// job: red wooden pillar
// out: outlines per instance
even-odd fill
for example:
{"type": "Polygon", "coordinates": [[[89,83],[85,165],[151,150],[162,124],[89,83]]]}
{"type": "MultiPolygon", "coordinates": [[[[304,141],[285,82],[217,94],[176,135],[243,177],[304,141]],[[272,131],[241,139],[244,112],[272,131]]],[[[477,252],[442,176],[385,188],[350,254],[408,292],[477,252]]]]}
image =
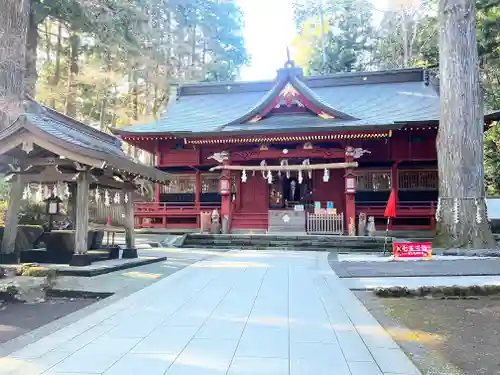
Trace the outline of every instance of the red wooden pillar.
{"type": "MultiPolygon", "coordinates": [[[[228,231],[231,221],[231,175],[230,170],[222,170],[220,179],[225,181],[222,183],[221,181],[221,223],[223,223],[224,217],[227,217],[228,223],[228,231]]],[[[229,165],[229,160],[224,160],[223,163],[225,165],[229,165]]]]}
{"type": "Polygon", "coordinates": [[[236,174],[236,206],[235,204],[236,211],[240,210],[241,208],[242,187],[241,172],[235,172],[236,174]]]}
{"type": "Polygon", "coordinates": [[[194,192],[195,196],[195,208],[199,208],[200,207],[200,203],[201,185],[201,174],[199,170],[196,171],[195,180],[194,192]]]}
{"type": "MultiPolygon", "coordinates": [[[[356,212],[355,203],[355,192],[349,192],[348,190],[346,179],[354,174],[351,168],[347,168],[345,178],[344,184],[345,188],[345,205],[346,203],[345,211],[346,231],[349,233],[351,222],[355,227],[355,216],[356,212]]],[[[349,145],[346,149],[345,158],[345,162],[354,162],[353,154],[349,145]]]]}
{"type": "MultiPolygon", "coordinates": [[[[155,148],[156,164],[155,162],[157,168],[158,167],[161,165],[161,155],[159,141],[157,138],[155,148]]],[[[160,202],[160,184],[158,183],[156,184],[155,185],[155,202],[160,202]]]]}
{"type": "MultiPolygon", "coordinates": [[[[393,194],[395,198],[396,209],[396,213],[397,213],[398,197],[398,161],[397,161],[393,163],[391,170],[391,191],[393,194]]],[[[392,230],[393,222],[393,220],[389,220],[389,229],[392,230]]]]}

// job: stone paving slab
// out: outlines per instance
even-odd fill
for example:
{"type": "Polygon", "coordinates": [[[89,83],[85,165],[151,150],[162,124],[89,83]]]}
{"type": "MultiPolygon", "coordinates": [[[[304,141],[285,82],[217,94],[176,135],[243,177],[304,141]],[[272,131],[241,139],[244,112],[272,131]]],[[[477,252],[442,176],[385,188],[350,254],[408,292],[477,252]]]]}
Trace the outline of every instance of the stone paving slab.
{"type": "Polygon", "coordinates": [[[248,374],[299,375],[325,375],[333,372],[337,375],[420,375],[420,373],[361,303],[328,266],[327,253],[260,251],[237,251],[196,263],[129,296],[100,309],[20,350],[0,359],[0,375],[56,375],[76,373],[82,374],[125,375],[143,373],[150,375],[237,375],[248,374]]]}

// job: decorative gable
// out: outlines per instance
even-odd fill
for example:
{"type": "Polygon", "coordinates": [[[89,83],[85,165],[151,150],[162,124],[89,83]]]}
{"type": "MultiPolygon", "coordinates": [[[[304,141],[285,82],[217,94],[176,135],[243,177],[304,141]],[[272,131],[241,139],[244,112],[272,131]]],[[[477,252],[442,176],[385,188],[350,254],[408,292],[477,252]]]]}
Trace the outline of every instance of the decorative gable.
{"type": "Polygon", "coordinates": [[[256,123],[265,117],[273,114],[273,113],[281,113],[308,112],[324,119],[334,119],[338,117],[334,110],[326,112],[319,105],[314,102],[317,100],[310,100],[298,89],[290,82],[287,82],[278,94],[258,113],[252,116],[247,122],[252,123],[256,123]]]}

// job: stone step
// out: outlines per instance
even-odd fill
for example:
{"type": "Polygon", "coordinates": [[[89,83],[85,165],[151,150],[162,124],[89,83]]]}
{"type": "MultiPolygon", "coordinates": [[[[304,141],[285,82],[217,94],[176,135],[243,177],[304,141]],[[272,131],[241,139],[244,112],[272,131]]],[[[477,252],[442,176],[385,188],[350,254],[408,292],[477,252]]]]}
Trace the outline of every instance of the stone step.
{"type": "MultiPolygon", "coordinates": [[[[360,237],[338,236],[296,235],[281,235],[272,233],[263,235],[250,235],[240,234],[222,235],[200,234],[191,234],[186,237],[182,246],[192,248],[244,249],[265,250],[289,250],[349,252],[361,252],[366,253],[383,251],[385,239],[382,237],[360,237]]],[[[392,238],[387,239],[387,245],[390,249],[392,242],[392,238]]]]}

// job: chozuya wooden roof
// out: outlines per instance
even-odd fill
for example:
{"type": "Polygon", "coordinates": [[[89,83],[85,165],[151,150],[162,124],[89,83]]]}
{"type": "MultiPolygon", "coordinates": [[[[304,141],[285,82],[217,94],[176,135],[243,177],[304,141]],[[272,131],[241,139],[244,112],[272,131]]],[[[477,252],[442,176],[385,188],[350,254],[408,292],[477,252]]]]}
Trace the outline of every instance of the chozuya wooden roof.
{"type": "Polygon", "coordinates": [[[139,178],[156,182],[164,182],[171,179],[169,175],[154,168],[136,162],[121,150],[121,142],[117,137],[95,129],[42,105],[31,99],[26,99],[25,104],[25,110],[13,124],[0,132],[0,155],[3,155],[1,169],[6,170],[12,170],[14,166],[8,166],[9,160],[18,161],[23,158],[55,156],[58,160],[53,165],[62,165],[61,159],[66,160],[68,166],[70,161],[82,165],[86,165],[97,170],[115,171],[132,178],[139,178]]]}

